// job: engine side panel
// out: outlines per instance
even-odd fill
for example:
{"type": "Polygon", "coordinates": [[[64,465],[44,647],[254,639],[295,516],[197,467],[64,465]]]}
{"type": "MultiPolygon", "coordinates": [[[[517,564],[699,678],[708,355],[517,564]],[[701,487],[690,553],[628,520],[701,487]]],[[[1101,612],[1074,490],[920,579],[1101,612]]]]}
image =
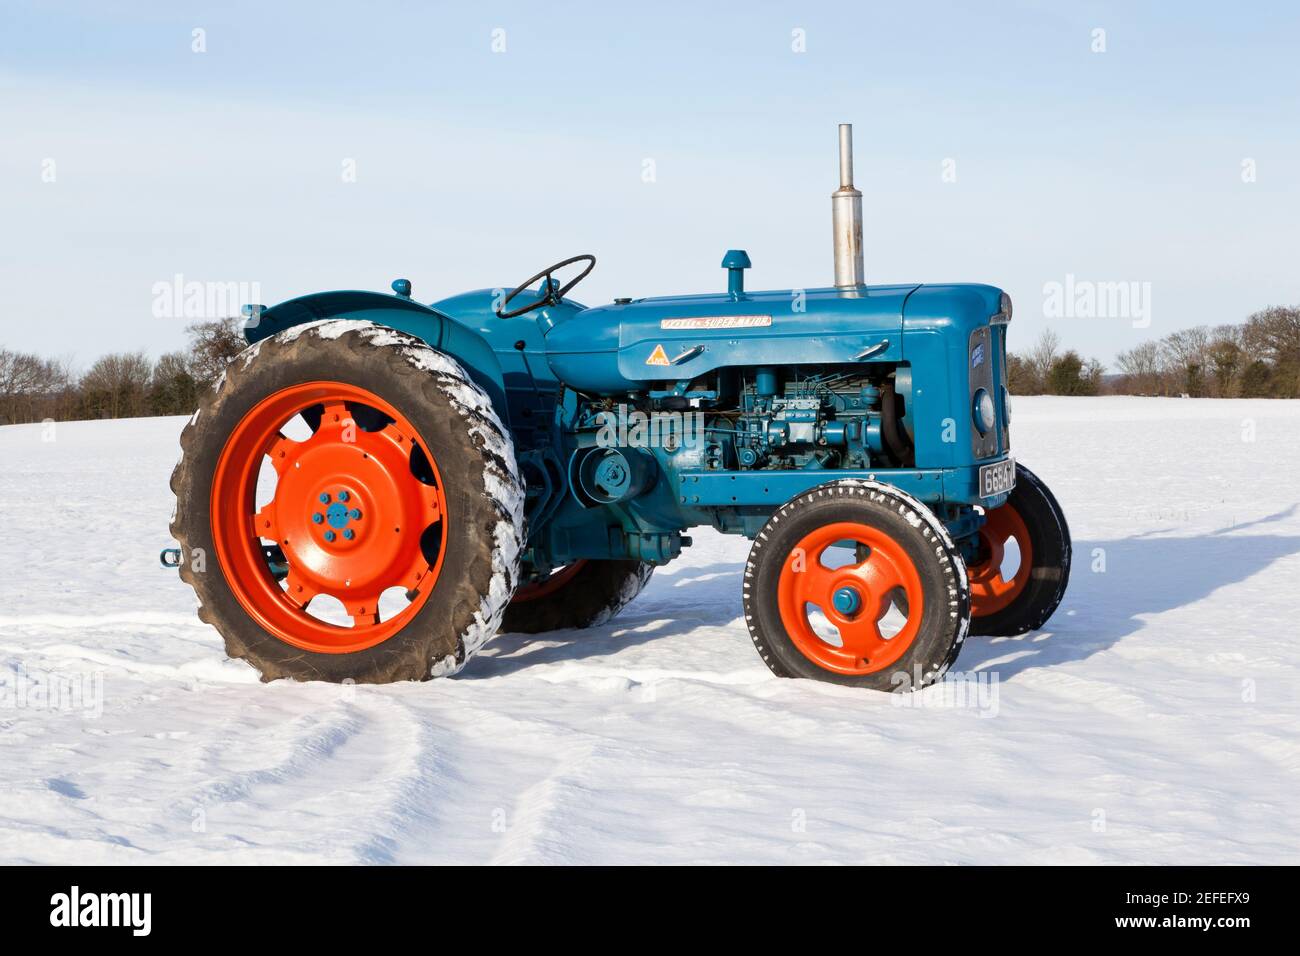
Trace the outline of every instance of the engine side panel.
{"type": "Polygon", "coordinates": [[[665,383],[692,379],[722,367],[797,363],[850,362],[869,350],[873,358],[901,358],[902,306],[914,285],[848,290],[831,289],[766,291],[749,294],[653,298],[589,309],[546,333],[549,362],[557,377],[579,390],[607,394],[663,388],[665,383]]]}

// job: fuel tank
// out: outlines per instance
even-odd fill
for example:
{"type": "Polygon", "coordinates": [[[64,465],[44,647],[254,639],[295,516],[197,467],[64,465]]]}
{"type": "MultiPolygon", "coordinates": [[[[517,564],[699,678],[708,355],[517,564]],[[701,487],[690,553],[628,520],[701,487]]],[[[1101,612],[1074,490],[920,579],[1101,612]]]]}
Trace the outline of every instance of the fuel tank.
{"type": "Polygon", "coordinates": [[[898,360],[902,357],[902,316],[904,302],[917,285],[903,285],[768,291],[643,298],[583,310],[545,332],[547,362],[558,379],[581,392],[604,394],[663,389],[674,382],[688,381],[719,367],[898,360]]]}

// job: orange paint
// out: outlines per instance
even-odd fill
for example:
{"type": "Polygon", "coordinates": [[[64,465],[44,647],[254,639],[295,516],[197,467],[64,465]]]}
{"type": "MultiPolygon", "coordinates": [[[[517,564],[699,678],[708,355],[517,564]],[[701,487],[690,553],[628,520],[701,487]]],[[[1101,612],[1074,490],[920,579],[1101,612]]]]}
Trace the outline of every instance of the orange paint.
{"type": "Polygon", "coordinates": [[[894,664],[910,647],[919,630],[924,610],[924,597],[919,572],[900,543],[879,529],[855,522],[837,522],[822,527],[803,537],[785,560],[778,584],[778,604],[782,622],[789,637],[804,656],[824,669],[845,675],[860,675],[878,672],[894,664]],[[820,562],[825,549],[840,542],[852,542],[870,549],[864,561],[832,570],[820,562]],[[891,595],[901,589],[905,595],[909,613],[904,627],[892,637],[884,637],[878,624],[893,604],[891,595]],[[816,634],[808,618],[808,605],[817,607],[838,630],[843,646],[836,646],[816,634]],[[834,595],[842,588],[851,588],[860,600],[860,608],[853,614],[841,613],[834,605],[834,595]]]}
{"type": "Polygon", "coordinates": [[[214,549],[226,581],[244,610],[268,632],[297,648],[323,653],[349,653],[371,648],[398,633],[424,605],[440,572],[446,544],[447,503],[432,450],[394,407],[369,390],[342,383],[322,381],[292,386],[264,398],[242,418],[226,442],[214,473],[210,503],[214,549]],[[281,430],[295,415],[317,404],[325,406],[320,425],[311,437],[299,443],[284,436],[281,430]],[[339,599],[354,622],[350,628],[328,623],[308,613],[309,601],[322,594],[339,599]],[[407,606],[384,622],[379,619],[379,596],[392,586],[417,594],[407,606]],[[262,538],[280,545],[290,567],[284,586],[273,578],[262,555],[262,538]],[[347,403],[369,406],[394,420],[386,427],[368,433],[355,424],[347,403]],[[258,474],[268,457],[278,477],[273,500],[259,510],[254,508],[258,474]],[[424,484],[411,473],[412,442],[419,442],[431,464],[436,485],[424,484]],[[421,549],[421,536],[430,526],[438,527],[438,558],[432,567],[421,549]]]}
{"type": "Polygon", "coordinates": [[[984,561],[969,566],[972,617],[988,616],[1009,606],[1027,586],[1033,566],[1033,551],[1027,526],[1015,508],[1008,503],[987,513],[985,524],[980,528],[981,554],[988,554],[984,561]],[[1001,572],[1006,545],[1009,540],[1015,540],[1020,553],[1020,564],[1010,581],[1004,579],[1001,572]]]}
{"type": "Polygon", "coordinates": [[[556,592],[576,576],[586,564],[587,560],[578,560],[552,572],[545,580],[529,583],[518,588],[512,598],[511,603],[524,603],[545,597],[556,592]]]}

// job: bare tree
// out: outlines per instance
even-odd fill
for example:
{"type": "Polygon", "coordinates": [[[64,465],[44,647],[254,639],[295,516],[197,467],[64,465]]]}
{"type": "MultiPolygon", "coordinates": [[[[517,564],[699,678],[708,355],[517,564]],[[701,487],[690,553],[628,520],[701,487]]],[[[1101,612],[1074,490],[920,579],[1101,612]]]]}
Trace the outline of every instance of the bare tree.
{"type": "Polygon", "coordinates": [[[1239,326],[1221,325],[1212,330],[1206,354],[1212,390],[1215,397],[1230,397],[1236,394],[1239,377],[1245,363],[1245,356],[1241,345],[1242,331],[1239,326]]]}
{"type": "Polygon", "coordinates": [[[154,367],[149,389],[148,402],[150,415],[174,415],[191,413],[198,404],[199,386],[193,374],[191,358],[187,353],[175,352],[163,355],[154,367]]]}
{"type": "Polygon", "coordinates": [[[1262,348],[1265,357],[1277,362],[1295,361],[1300,360],[1300,307],[1283,307],[1273,306],[1253,314],[1247,319],[1246,328],[1256,339],[1262,348]]]}
{"type": "Polygon", "coordinates": [[[153,370],[151,362],[143,352],[108,354],[95,362],[82,378],[80,383],[84,411],[90,417],[110,418],[143,416],[146,410],[146,397],[153,370]]]}
{"type": "Polygon", "coordinates": [[[1023,383],[1021,394],[1037,394],[1049,389],[1049,379],[1053,367],[1059,359],[1060,338],[1054,330],[1045,329],[1029,352],[1023,358],[1023,363],[1019,369],[1023,383]]]}
{"type": "Polygon", "coordinates": [[[1203,396],[1206,392],[1206,378],[1207,354],[1209,346],[1209,332],[1206,327],[1200,326],[1172,332],[1162,340],[1163,349],[1169,370],[1175,380],[1175,385],[1180,391],[1193,397],[1203,396]]]}
{"type": "Polygon", "coordinates": [[[230,360],[248,347],[242,331],[242,322],[237,317],[196,323],[189,326],[187,330],[191,340],[189,361],[190,371],[201,388],[209,386],[216,380],[230,360]]]}
{"type": "Polygon", "coordinates": [[[1088,394],[1098,395],[1103,393],[1103,381],[1105,373],[1105,366],[1095,357],[1087,360],[1082,371],[1082,378],[1088,394]]]}
{"type": "Polygon", "coordinates": [[[1156,341],[1147,341],[1117,355],[1116,361],[1120,371],[1125,377],[1124,388],[1131,393],[1152,395],[1163,392],[1161,377],[1161,347],[1156,341]]]}
{"type": "Polygon", "coordinates": [[[1281,397],[1300,397],[1300,308],[1273,306],[1255,313],[1249,317],[1243,330],[1243,338],[1249,354],[1271,364],[1271,394],[1281,397]]]}
{"type": "Polygon", "coordinates": [[[37,421],[52,416],[61,396],[68,390],[69,380],[65,368],[57,362],[31,354],[0,350],[0,424],[37,421]]]}

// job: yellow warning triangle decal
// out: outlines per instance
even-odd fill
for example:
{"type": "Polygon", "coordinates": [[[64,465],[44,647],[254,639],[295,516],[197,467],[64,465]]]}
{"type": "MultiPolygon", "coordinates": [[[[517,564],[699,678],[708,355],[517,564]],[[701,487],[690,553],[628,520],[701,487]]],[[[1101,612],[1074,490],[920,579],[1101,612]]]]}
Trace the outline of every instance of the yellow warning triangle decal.
{"type": "Polygon", "coordinates": [[[668,366],[670,363],[663,346],[659,343],[654,349],[645,364],[649,366],[668,366]]]}

